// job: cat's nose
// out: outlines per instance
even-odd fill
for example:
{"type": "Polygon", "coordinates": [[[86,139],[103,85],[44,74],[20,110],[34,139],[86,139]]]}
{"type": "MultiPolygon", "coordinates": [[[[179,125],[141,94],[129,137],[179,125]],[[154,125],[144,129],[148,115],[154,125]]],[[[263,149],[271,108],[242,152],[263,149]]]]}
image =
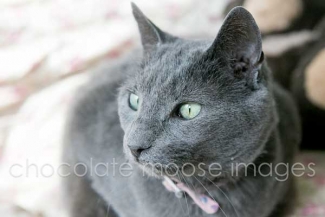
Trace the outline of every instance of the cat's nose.
{"type": "Polygon", "coordinates": [[[148,149],[151,147],[145,148],[141,148],[129,147],[132,154],[136,159],[138,159],[143,151],[148,149]]]}
{"type": "Polygon", "coordinates": [[[130,149],[133,156],[137,158],[139,157],[144,149],[140,148],[141,149],[130,149]]]}

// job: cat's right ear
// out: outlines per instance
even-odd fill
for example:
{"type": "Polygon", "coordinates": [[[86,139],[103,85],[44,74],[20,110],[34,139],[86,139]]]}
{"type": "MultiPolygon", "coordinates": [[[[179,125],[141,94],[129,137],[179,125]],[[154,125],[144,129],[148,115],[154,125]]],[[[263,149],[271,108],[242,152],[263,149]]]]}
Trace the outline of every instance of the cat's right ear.
{"type": "Polygon", "coordinates": [[[241,7],[236,7],[231,10],[225,19],[223,24],[213,44],[209,50],[212,54],[222,53],[226,55],[229,59],[233,60],[237,60],[241,58],[245,60],[249,61],[250,64],[258,64],[262,53],[262,40],[260,31],[252,15],[245,8],[241,7]]]}
{"type": "Polygon", "coordinates": [[[211,47],[208,49],[207,54],[210,59],[214,59],[218,58],[222,59],[229,64],[235,74],[239,75],[246,78],[249,84],[255,89],[259,71],[264,59],[264,55],[262,51],[262,38],[258,27],[252,15],[243,7],[236,7],[229,12],[216,38],[211,47]]]}
{"type": "Polygon", "coordinates": [[[155,49],[155,48],[161,44],[171,42],[177,39],[177,38],[161,30],[145,16],[139,8],[132,2],[131,4],[133,12],[134,17],[137,22],[141,37],[142,44],[145,52],[148,53],[155,49]]]}

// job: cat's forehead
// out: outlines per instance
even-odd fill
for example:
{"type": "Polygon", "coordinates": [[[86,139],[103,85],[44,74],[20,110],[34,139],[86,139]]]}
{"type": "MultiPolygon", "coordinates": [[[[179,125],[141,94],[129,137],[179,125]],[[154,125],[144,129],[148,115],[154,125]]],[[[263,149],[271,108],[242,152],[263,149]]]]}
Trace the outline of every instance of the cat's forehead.
{"type": "Polygon", "coordinates": [[[194,74],[190,74],[189,70],[202,56],[202,55],[208,47],[210,43],[204,42],[193,42],[189,41],[187,42],[183,42],[166,45],[159,47],[148,60],[145,60],[142,70],[138,73],[136,81],[137,89],[141,91],[169,91],[167,92],[179,90],[188,86],[191,80],[198,80],[193,78],[194,74]],[[175,90],[171,90],[172,87],[175,90]]]}
{"type": "Polygon", "coordinates": [[[195,41],[180,39],[174,43],[168,44],[163,44],[156,49],[146,63],[149,65],[164,64],[171,63],[180,67],[183,66],[188,66],[192,62],[201,56],[208,48],[211,42],[205,41],[201,41],[199,40],[195,41]]]}

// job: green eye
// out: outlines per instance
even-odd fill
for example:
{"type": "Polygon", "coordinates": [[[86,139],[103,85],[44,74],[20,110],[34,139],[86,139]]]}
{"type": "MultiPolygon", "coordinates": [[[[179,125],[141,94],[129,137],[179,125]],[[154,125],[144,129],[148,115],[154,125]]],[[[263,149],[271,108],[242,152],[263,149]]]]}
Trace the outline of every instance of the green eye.
{"type": "Polygon", "coordinates": [[[132,110],[133,109],[135,111],[139,110],[138,109],[139,103],[139,97],[136,95],[132,93],[131,93],[129,97],[129,104],[132,110]]]}
{"type": "Polygon", "coordinates": [[[201,105],[200,105],[196,103],[186,103],[181,106],[179,110],[179,116],[185,119],[189,120],[195,118],[200,113],[201,109],[201,105]]]}

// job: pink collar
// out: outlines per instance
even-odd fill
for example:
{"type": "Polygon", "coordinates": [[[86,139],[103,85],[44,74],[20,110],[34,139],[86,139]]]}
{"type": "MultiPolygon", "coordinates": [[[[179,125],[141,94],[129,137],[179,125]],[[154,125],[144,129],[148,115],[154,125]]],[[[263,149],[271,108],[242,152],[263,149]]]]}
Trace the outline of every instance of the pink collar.
{"type": "Polygon", "coordinates": [[[176,197],[180,198],[183,196],[183,192],[186,192],[200,208],[208,214],[215,214],[219,209],[219,205],[216,201],[209,197],[203,194],[197,194],[186,186],[184,183],[179,183],[175,184],[171,179],[165,176],[164,179],[163,184],[168,191],[173,192],[175,193],[176,197]]]}

